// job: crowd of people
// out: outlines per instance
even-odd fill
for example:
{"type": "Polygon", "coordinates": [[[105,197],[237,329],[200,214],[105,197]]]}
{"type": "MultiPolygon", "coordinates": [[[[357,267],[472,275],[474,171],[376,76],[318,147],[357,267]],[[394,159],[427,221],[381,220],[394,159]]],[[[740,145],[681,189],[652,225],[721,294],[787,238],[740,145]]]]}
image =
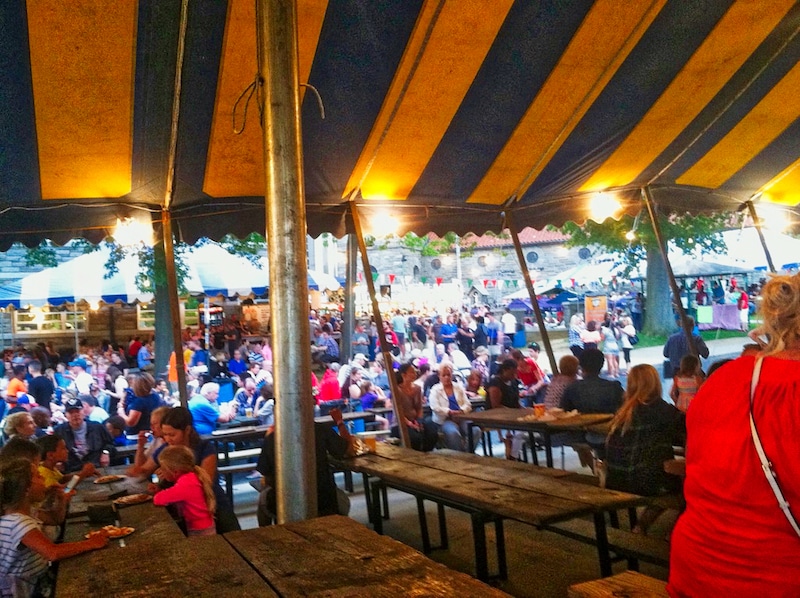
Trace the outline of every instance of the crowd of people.
{"type": "MultiPolygon", "coordinates": [[[[549,409],[610,414],[609,432],[567,433],[553,438],[553,443],[574,445],[582,463],[603,477],[605,487],[647,496],[677,491],[677,480],[663,470],[676,445],[686,444],[685,508],[672,535],[671,596],[690,596],[711,588],[734,595],[766,593],[773,587],[791,588],[787,596],[800,592],[793,575],[800,563],[791,505],[800,500],[796,462],[787,456],[797,452],[797,383],[800,349],[800,277],[776,277],[763,287],[763,323],[740,359],[714,364],[706,374],[682,331],[669,338],[663,352],[672,365],[670,402],[663,400],[661,376],[651,364],[629,367],[625,390],[619,381],[619,353],[635,345],[636,328],[628,315],[610,315],[601,323],[570,319],[570,353],[559,360],[559,373],[550,377],[540,365],[538,343],[516,346],[517,318],[483,309],[469,314],[450,313],[427,318],[399,313],[387,319],[383,334],[390,343],[391,364],[377,348],[377,331],[359,323],[353,337],[353,357],[345,360],[333,335],[341,323],[310,313],[311,333],[325,369],[321,381],[312,373],[316,409],[338,415],[340,406],[387,407],[378,423],[399,436],[395,412],[406,421],[412,448],[427,452],[439,446],[462,451],[468,446],[463,419],[452,416],[471,412],[475,403],[490,409],[544,404],[549,409]],[[763,465],[755,448],[757,434],[770,463],[763,465]]],[[[58,546],[47,537],[47,526],[63,520],[70,494],[63,492],[66,475],[91,476],[114,459],[115,449],[122,441],[137,444],[129,474],[146,477],[160,471],[160,486],[151,488],[159,505],[179,504],[190,536],[235,530],[239,524],[219,483],[216,448],[200,437],[237,415],[275,423],[269,338],[207,350],[203,338],[188,333],[184,353],[191,395],[187,409],[177,405],[167,382],[174,382],[174,359],[166,380],[156,381],[145,366],[153,345],[87,348],[67,361],[53,360],[46,347],[6,355],[6,374],[0,390],[6,396],[0,469],[2,515],[0,525],[0,590],[41,578],[43,563],[104,546],[102,539],[58,546]],[[221,380],[231,385],[228,401],[220,402],[221,380]]],[[[527,435],[508,432],[506,441],[508,459],[522,459],[527,435]]],[[[639,517],[632,531],[645,533],[662,511],[649,506],[639,517]]],[[[707,357],[708,349],[697,335],[694,352],[707,357]]]]}

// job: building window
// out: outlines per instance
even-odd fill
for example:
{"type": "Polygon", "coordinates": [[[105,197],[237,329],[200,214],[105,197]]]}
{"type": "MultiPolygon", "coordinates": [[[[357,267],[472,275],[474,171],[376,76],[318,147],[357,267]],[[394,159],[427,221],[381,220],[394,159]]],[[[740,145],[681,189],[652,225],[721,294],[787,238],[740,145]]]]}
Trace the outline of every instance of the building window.
{"type": "Polygon", "coordinates": [[[535,263],[538,261],[539,257],[538,253],[534,251],[529,251],[526,256],[526,259],[528,263],[535,263]]]}
{"type": "Polygon", "coordinates": [[[591,252],[588,248],[584,247],[579,250],[578,255],[580,259],[584,260],[588,260],[591,256],[591,252]]]}
{"type": "Polygon", "coordinates": [[[431,261],[431,265],[432,269],[437,270],[441,269],[442,264],[440,259],[436,258],[431,261]]]}

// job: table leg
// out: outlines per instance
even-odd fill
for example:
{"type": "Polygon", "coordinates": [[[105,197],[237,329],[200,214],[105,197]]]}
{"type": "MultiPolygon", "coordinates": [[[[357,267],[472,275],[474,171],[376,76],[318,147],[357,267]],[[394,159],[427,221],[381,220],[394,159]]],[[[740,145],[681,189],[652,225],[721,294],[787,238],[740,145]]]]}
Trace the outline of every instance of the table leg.
{"type": "Polygon", "coordinates": [[[496,544],[498,564],[498,577],[503,580],[509,579],[508,578],[506,555],[504,534],[503,519],[498,517],[495,521],[496,544]]]}
{"type": "Polygon", "coordinates": [[[372,484],[371,490],[372,492],[372,507],[373,511],[372,516],[372,522],[374,531],[382,536],[383,532],[383,520],[381,516],[380,501],[380,496],[382,483],[378,480],[372,484]]]}
{"type": "Polygon", "coordinates": [[[475,556],[476,576],[480,581],[487,581],[489,577],[485,529],[485,522],[481,513],[473,513],[471,514],[475,556]]]}
{"type": "MultiPolygon", "coordinates": [[[[468,451],[470,454],[474,453],[475,448],[473,435],[472,433],[474,425],[472,422],[468,422],[467,429],[468,435],[467,433],[468,438],[467,439],[468,451]]],[[[485,445],[484,448],[485,451],[485,445]]]]}
{"type": "Polygon", "coordinates": [[[367,511],[369,522],[373,523],[373,515],[372,495],[369,480],[368,474],[362,472],[362,480],[367,511]]]}
{"type": "Polygon", "coordinates": [[[416,498],[421,534],[423,549],[423,554],[430,554],[431,550],[430,540],[424,504],[424,500],[418,496],[416,498]]]}
{"type": "Polygon", "coordinates": [[[536,450],[535,435],[533,431],[529,431],[529,444],[531,449],[532,457],[532,463],[537,466],[539,465],[537,452],[536,450]]]}
{"type": "Polygon", "coordinates": [[[551,435],[549,429],[545,427],[543,437],[544,437],[546,456],[546,464],[548,468],[553,468],[552,444],[551,439],[551,435]]]}
{"type": "Polygon", "coordinates": [[[607,577],[613,575],[612,566],[607,535],[605,516],[603,512],[596,512],[593,517],[595,526],[596,542],[601,572],[601,577],[607,577]]]}
{"type": "Polygon", "coordinates": [[[449,545],[449,541],[447,527],[446,517],[444,505],[437,503],[437,507],[439,523],[440,543],[440,547],[443,549],[448,549],[449,545]]]}

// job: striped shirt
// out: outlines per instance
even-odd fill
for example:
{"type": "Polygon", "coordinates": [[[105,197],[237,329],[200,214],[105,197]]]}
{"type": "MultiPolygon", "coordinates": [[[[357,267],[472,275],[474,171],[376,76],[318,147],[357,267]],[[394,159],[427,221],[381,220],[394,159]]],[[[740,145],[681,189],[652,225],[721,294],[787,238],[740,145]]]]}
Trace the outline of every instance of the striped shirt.
{"type": "Polygon", "coordinates": [[[31,594],[39,577],[47,570],[48,562],[44,557],[22,544],[22,540],[28,532],[41,528],[41,522],[31,516],[18,513],[11,513],[0,517],[0,596],[27,596],[31,594]]]}

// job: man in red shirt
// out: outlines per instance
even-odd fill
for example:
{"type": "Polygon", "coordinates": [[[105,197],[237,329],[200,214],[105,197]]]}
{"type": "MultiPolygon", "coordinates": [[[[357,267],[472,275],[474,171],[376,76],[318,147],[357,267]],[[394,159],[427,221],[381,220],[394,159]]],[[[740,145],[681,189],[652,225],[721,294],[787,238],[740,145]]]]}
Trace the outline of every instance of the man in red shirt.
{"type": "Polygon", "coordinates": [[[737,302],[737,306],[739,310],[739,314],[740,324],[743,331],[749,331],[749,298],[745,290],[741,290],[737,302]]]}

